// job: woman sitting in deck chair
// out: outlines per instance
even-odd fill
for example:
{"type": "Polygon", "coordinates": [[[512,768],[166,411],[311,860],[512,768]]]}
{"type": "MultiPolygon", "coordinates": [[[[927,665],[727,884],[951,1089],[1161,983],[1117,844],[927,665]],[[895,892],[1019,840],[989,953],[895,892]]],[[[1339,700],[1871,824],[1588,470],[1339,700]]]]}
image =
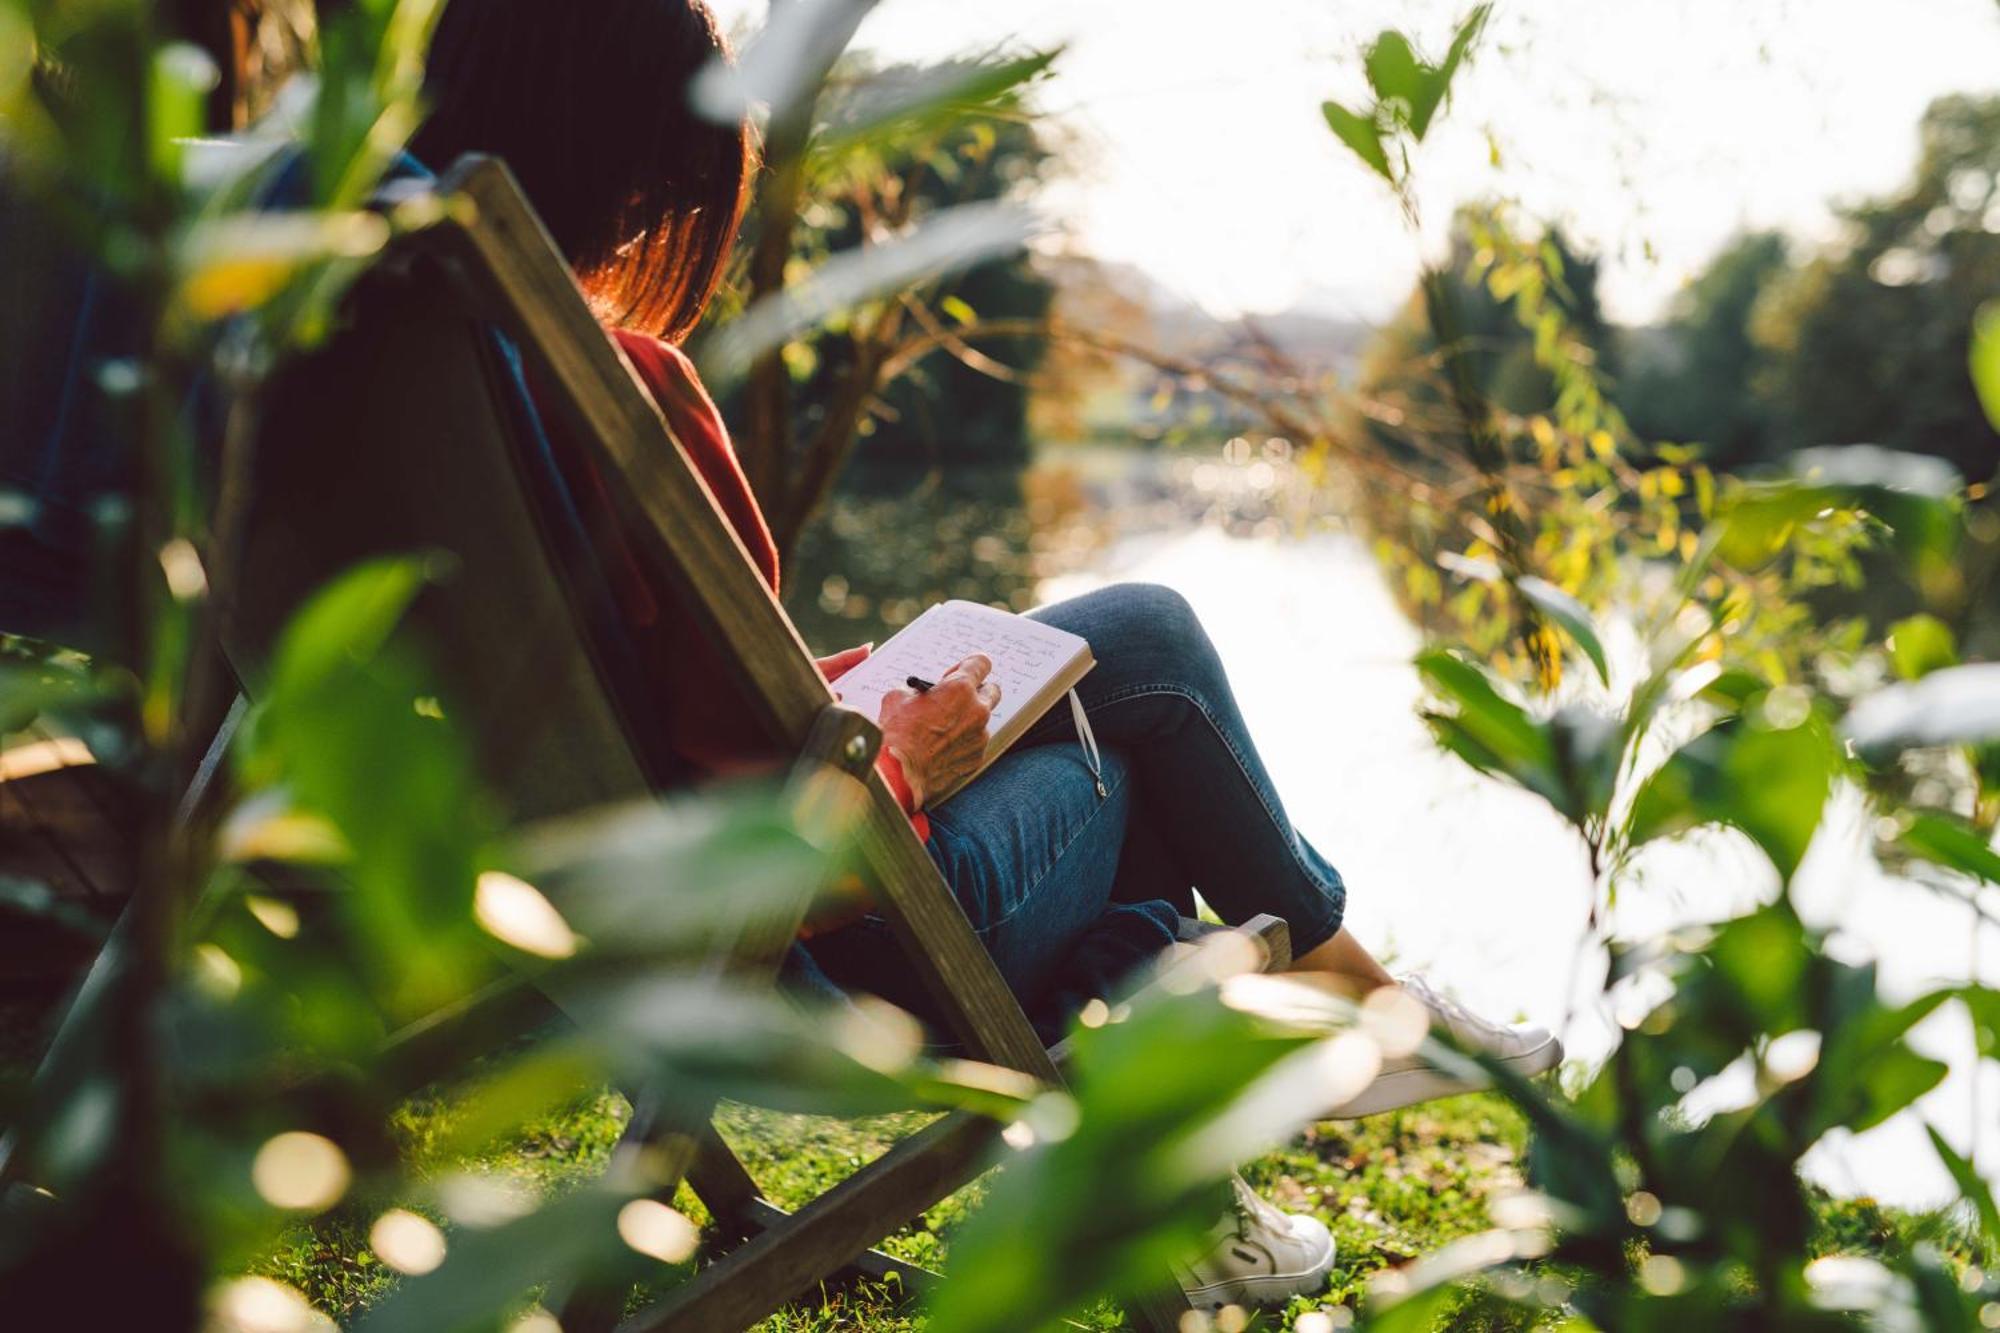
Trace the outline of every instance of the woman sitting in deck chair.
{"type": "MultiPolygon", "coordinates": [[[[970,656],[928,692],[896,692],[882,705],[883,771],[1009,984],[1031,1009],[1061,987],[1066,957],[1105,921],[1161,931],[1161,901],[1189,910],[1192,888],[1230,921],[1270,912],[1290,923],[1298,971],[1320,973],[1355,993],[1399,984],[1462,1044],[1487,1050],[1525,1075],[1552,1068],[1562,1052],[1548,1031],[1487,1023],[1415,978],[1393,979],[1341,925],[1346,890],[1336,870],[1293,828],[1247,731],[1216,653],[1187,604],[1166,588],[1125,584],[1031,613],[1089,641],[1099,665],[1079,687],[1103,750],[1101,783],[1079,759],[1068,715],[1059,709],[947,805],[928,810],[926,794],[948,789],[978,765],[998,690],[985,657],[970,656]]],[[[410,150],[432,168],[474,151],[506,160],[774,590],[779,580],[777,553],[716,409],[677,345],[699,322],[735,240],[753,155],[747,127],[705,122],[689,105],[690,80],[727,50],[702,0],[450,0],[435,35],[427,81],[433,110],[410,150]]],[[[652,577],[620,534],[601,479],[574,453],[559,456],[631,631],[669,698],[668,745],[707,772],[741,771],[768,750],[721,663],[664,579],[652,577]]],[[[1249,1197],[1217,1232],[1215,1250],[1193,1266],[1189,1293],[1202,1303],[1267,1303],[1317,1288],[1333,1259],[1327,1228],[1249,1197]]],[[[812,954],[836,981],[874,991],[921,1014],[927,1007],[883,921],[865,914],[814,936],[812,954]]],[[[1467,1089],[1461,1079],[1414,1060],[1390,1063],[1372,1086],[1332,1113],[1359,1116],[1467,1089]]],[[[821,662],[830,682],[867,655],[864,646],[821,662]]]]}

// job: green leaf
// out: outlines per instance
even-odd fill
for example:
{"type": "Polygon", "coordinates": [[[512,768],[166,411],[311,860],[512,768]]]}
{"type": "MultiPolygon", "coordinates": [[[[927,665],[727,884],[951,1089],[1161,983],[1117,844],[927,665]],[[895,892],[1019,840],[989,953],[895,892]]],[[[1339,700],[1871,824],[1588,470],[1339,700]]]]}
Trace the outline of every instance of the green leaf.
{"type": "Polygon", "coordinates": [[[1751,717],[1727,720],[1681,748],[1644,782],[1633,804],[1628,836],[1633,846],[1705,824],[1724,824],[1740,829],[1763,849],[1786,881],[1794,874],[1819,823],[1837,763],[1830,738],[1815,718],[1780,730],[1751,717]]]}
{"type": "Polygon", "coordinates": [[[1840,446],[1801,451],[1798,457],[1803,479],[1737,486],[1720,510],[1720,535],[1715,546],[1718,559],[1740,570],[1753,571],[1784,553],[1799,530],[1844,514],[1865,513],[1886,526],[1899,556],[1914,565],[1931,566],[1952,556],[1960,537],[1955,470],[1937,460],[1869,446],[1840,446]]]}
{"type": "Polygon", "coordinates": [[[1368,81],[1380,101],[1399,99],[1413,110],[1425,89],[1425,72],[1408,41],[1400,32],[1385,29],[1365,52],[1364,65],[1368,81]]]}
{"type": "MultiPolygon", "coordinates": [[[[1799,919],[1788,902],[1779,902],[1725,923],[1705,954],[1749,1022],[1740,1030],[1747,1034],[1782,1032],[1798,1026],[1807,1016],[1801,1006],[1813,948],[1799,919]]],[[[1729,1026],[1715,1021],[1716,1015],[1707,1015],[1709,1026],[1729,1026]]]]}
{"type": "Polygon", "coordinates": [[[392,634],[425,581],[419,561],[373,561],[343,575],[307,602],[281,636],[268,690],[252,691],[259,702],[239,758],[246,789],[284,787],[299,812],[328,820],[352,853],[342,870],[348,891],[333,895],[337,910],[364,947],[357,955],[379,999],[395,1018],[405,1021],[455,999],[491,963],[486,938],[474,925],[471,911],[479,848],[487,841],[493,816],[476,772],[468,739],[445,718],[422,706],[436,695],[435,680],[392,634]]]}
{"type": "Polygon", "coordinates": [[[1042,1088],[1026,1075],[966,1062],[924,1060],[922,1028],[915,1020],[883,1003],[808,1009],[766,988],[762,990],[685,973],[660,975],[655,969],[621,980],[570,985],[561,991],[563,1008],[600,1047],[603,1062],[621,1073],[621,1084],[654,1088],[667,1100],[698,1113],[722,1097],[790,1112],[858,1116],[927,1107],[963,1109],[1011,1121],[1042,1088]]]}
{"type": "Polygon", "coordinates": [[[1917,1053],[1906,1044],[1907,1033],[1953,996],[1954,991],[1937,990],[1899,1007],[1883,1006],[1877,998],[1873,967],[1844,968],[1825,991],[1830,1012],[1818,1016],[1824,1032],[1819,1064],[1805,1086],[1813,1106],[1801,1129],[1803,1147],[1837,1126],[1858,1132],[1881,1123],[1938,1085],[1948,1071],[1944,1064],[1917,1053]]]}
{"type": "Polygon", "coordinates": [[[1416,1290],[1390,1300],[1370,1294],[1366,1328],[1376,1333],[1429,1333],[1433,1330],[1452,1326],[1451,1316],[1464,1299],[1455,1281],[1467,1275],[1455,1268],[1442,1268],[1433,1276],[1426,1271],[1424,1284],[1416,1290]]]}
{"type": "Polygon", "coordinates": [[[1919,680],[1892,685],[1863,698],[1850,711],[1841,728],[1865,759],[1877,760],[1906,749],[1956,745],[1985,745],[2000,741],[2000,663],[1981,663],[1934,670],[1919,680]]]}
{"type": "Polygon", "coordinates": [[[1830,498],[1822,489],[1787,483],[1760,483],[1740,489],[1723,509],[1716,558],[1739,570],[1752,571],[1775,559],[1787,548],[1798,526],[1812,519],[1828,506],[1830,498]]]}
{"type": "Polygon", "coordinates": [[[1547,724],[1565,790],[1572,794],[1574,809],[1580,814],[1601,818],[1609,812],[1629,739],[1618,719],[1584,705],[1567,704],[1559,708],[1547,724]]]}
{"type": "Polygon", "coordinates": [[[1520,579],[1516,585],[1523,596],[1542,612],[1561,626],[1575,641],[1595,668],[1601,682],[1609,685],[1607,658],[1589,612],[1578,600],[1558,587],[1538,577],[1530,576],[1520,579]]]}
{"type": "Polygon", "coordinates": [[[21,731],[46,712],[85,705],[102,698],[105,692],[101,684],[80,669],[48,662],[26,663],[0,662],[0,738],[21,731]]]}
{"type": "Polygon", "coordinates": [[[1969,357],[1969,369],[1972,381],[1989,422],[2000,430],[2000,302],[1989,302],[1976,313],[1969,357]]]}
{"type": "Polygon", "coordinates": [[[1901,1043],[1886,1048],[1860,1069],[1843,1108],[1827,1115],[1822,1123],[1826,1129],[1840,1127],[1859,1132],[1881,1124],[1939,1085],[1950,1070],[1944,1062],[1921,1055],[1901,1043]]]}
{"type": "MultiPolygon", "coordinates": [[[[1232,1162],[1248,1158],[1293,1128],[1260,1119],[1273,1108],[1304,1117],[1314,1086],[1324,1088],[1324,1063],[1285,1060],[1313,1043],[1292,1026],[1219,999],[1212,988],[1190,994],[1141,996],[1126,1020],[1076,1032],[1073,1040],[1073,1113],[1037,1146],[1017,1157],[996,1177],[984,1203],[953,1240],[953,1280],[938,1287],[928,1327],[939,1333],[1007,1333],[1042,1328],[1098,1293],[1127,1294],[1154,1286],[1171,1263],[1186,1260],[1228,1206],[1223,1182],[1232,1162]],[[1286,1071],[1307,1076],[1295,1087],[1286,1071]]],[[[1278,978],[1251,977],[1275,988],[1297,988],[1278,978]]]]}
{"type": "Polygon", "coordinates": [[[1490,5],[1479,5],[1460,23],[1445,61],[1434,66],[1418,56],[1402,32],[1384,30],[1365,54],[1364,63],[1369,82],[1383,106],[1401,103],[1403,120],[1414,140],[1423,141],[1439,107],[1449,95],[1453,79],[1482,30],[1490,11],[1490,5]]]}
{"type": "Polygon", "coordinates": [[[563,1288],[590,1275],[626,1284],[644,1275],[657,1279],[674,1271],[652,1260],[643,1259],[619,1240],[618,1212],[633,1196],[606,1184],[594,1184],[560,1195],[529,1215],[492,1227],[455,1227],[445,1262],[431,1273],[402,1280],[351,1327],[370,1333],[435,1333],[439,1330],[500,1327],[538,1287],[563,1288]]]}
{"type": "Polygon", "coordinates": [[[1490,2],[1476,5],[1461,22],[1445,59],[1437,68],[1446,89],[1462,64],[1472,51],[1475,44],[1483,34],[1493,7],[1490,2]]]}
{"type": "Polygon", "coordinates": [[[1961,987],[1956,997],[1965,1005],[1972,1024],[1975,1048],[1981,1056],[1988,1058],[2000,1058],[2000,990],[1977,985],[1961,987]]]}
{"type": "Polygon", "coordinates": [[[1959,1188],[1963,1198],[1971,1203],[1988,1246],[2000,1249],[2000,1207],[1996,1203],[1991,1187],[1979,1173],[1971,1161],[1957,1153],[1934,1127],[1926,1124],[1926,1130],[1935,1151],[1959,1188]]]}
{"type": "Polygon", "coordinates": [[[895,295],[917,284],[1021,249],[1038,225],[1033,213],[1011,203],[983,202],[958,205],[929,214],[917,228],[893,240],[838,252],[812,271],[811,275],[763,298],[709,337],[702,345],[699,357],[704,377],[714,389],[736,381],[761,356],[871,300],[895,295]]]}
{"type": "Polygon", "coordinates": [[[1552,735],[1520,706],[1503,697],[1483,671],[1449,652],[1433,651],[1420,655],[1415,664],[1431,690],[1454,707],[1450,714],[1426,712],[1423,717],[1441,743],[1484,772],[1510,780],[1542,796],[1574,823],[1583,812],[1573,789],[1564,781],[1552,735]]]}
{"type": "Polygon", "coordinates": [[[1770,687],[1769,682],[1749,671],[1740,669],[1726,669],[1701,688],[1698,697],[1729,712],[1742,712],[1753,699],[1767,692],[1770,687]]]}
{"type": "Polygon", "coordinates": [[[902,67],[874,74],[836,105],[815,138],[814,151],[833,153],[898,141],[939,129],[1010,97],[1048,70],[1061,51],[1054,50],[1003,61],[955,60],[924,68],[902,67]]]}
{"type": "Polygon", "coordinates": [[[1927,811],[1912,814],[1896,840],[1899,848],[1934,864],[2000,885],[2000,852],[1996,852],[1987,836],[1955,816],[1927,811]]]}
{"type": "Polygon", "coordinates": [[[1897,622],[1891,628],[1887,644],[1896,673],[1906,680],[1915,680],[1933,671],[1958,664],[1959,659],[1953,633],[1943,622],[1930,614],[1919,614],[1897,622]]]}
{"type": "Polygon", "coordinates": [[[1394,183],[1394,176],[1374,119],[1359,115],[1332,101],[1322,103],[1323,115],[1329,127],[1354,154],[1385,180],[1394,183]]]}
{"type": "Polygon", "coordinates": [[[422,561],[412,557],[390,557],[367,562],[341,575],[312,597],[287,627],[274,654],[268,695],[275,707],[307,693],[334,676],[372,659],[388,640],[427,579],[422,561]]]}

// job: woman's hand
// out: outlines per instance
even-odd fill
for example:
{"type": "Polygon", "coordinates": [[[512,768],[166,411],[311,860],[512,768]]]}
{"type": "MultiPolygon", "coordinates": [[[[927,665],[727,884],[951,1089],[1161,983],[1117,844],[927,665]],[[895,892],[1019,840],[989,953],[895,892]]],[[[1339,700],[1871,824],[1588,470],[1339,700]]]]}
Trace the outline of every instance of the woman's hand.
{"type": "Polygon", "coordinates": [[[985,754],[989,719],[1002,694],[999,684],[989,680],[993,662],[983,654],[973,654],[953,667],[930,691],[920,693],[909,689],[894,689],[883,697],[878,718],[885,744],[900,760],[917,808],[922,808],[931,793],[946,790],[976,770],[985,754]]]}

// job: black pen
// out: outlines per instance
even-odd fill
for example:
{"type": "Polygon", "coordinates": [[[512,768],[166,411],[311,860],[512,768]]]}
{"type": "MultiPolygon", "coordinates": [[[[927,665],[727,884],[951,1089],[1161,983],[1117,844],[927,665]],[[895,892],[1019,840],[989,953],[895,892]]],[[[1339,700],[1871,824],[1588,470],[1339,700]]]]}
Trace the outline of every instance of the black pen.
{"type": "Polygon", "coordinates": [[[920,693],[926,693],[935,687],[935,683],[912,675],[906,678],[906,686],[920,693]]]}

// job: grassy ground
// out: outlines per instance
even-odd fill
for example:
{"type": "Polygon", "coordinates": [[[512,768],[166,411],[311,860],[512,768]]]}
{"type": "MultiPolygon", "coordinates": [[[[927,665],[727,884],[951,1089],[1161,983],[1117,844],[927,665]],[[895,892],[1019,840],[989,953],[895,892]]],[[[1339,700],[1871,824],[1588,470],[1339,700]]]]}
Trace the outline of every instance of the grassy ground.
{"type": "MultiPolygon", "coordinates": [[[[1527,1127],[1511,1106],[1496,1096],[1475,1094],[1358,1122],[1321,1122],[1291,1144],[1248,1165],[1245,1174],[1257,1189],[1289,1210],[1314,1212],[1333,1228],[1340,1252],[1325,1290],[1256,1322],[1258,1330],[1289,1329],[1306,1310],[1325,1309],[1339,1316],[1355,1307],[1370,1275],[1490,1226],[1488,1200],[1517,1186],[1527,1127]]],[[[446,1157],[441,1147],[454,1120],[453,1100],[443,1093],[416,1098],[402,1109],[395,1129],[417,1169],[487,1174],[537,1196],[558,1193],[601,1173],[628,1114],[622,1098],[602,1092],[538,1121],[472,1160],[446,1157]]],[[[917,1114],[839,1122],[730,1106],[721,1118],[725,1135],[774,1203],[796,1206],[819,1194],[924,1121],[917,1114]]],[[[316,1306],[345,1324],[388,1289],[394,1278],[369,1252],[367,1224],[390,1200],[352,1198],[339,1209],[286,1233],[257,1267],[303,1291],[316,1306]]],[[[1899,1253],[1922,1239],[1967,1258],[1964,1231],[1950,1217],[1906,1214],[1863,1200],[1820,1200],[1822,1253],[1899,1253]]],[[[897,1292],[877,1289],[824,1292],[763,1321],[757,1333],[918,1333],[925,1321],[897,1292]]],[[[974,1183],[883,1244],[896,1256],[932,1269],[946,1266],[952,1229],[978,1202],[982,1186],[974,1183]]],[[[33,1067],[48,1014],[40,1003],[0,1003],[0,1077],[24,1078],[33,1067]]],[[[1122,1326],[1116,1310],[1105,1306],[1077,1315],[1070,1327],[1105,1332],[1122,1326]]],[[[699,1223],[708,1220],[698,1200],[685,1189],[676,1203],[699,1223]]],[[[1440,1327],[1490,1329],[1485,1323],[1447,1318],[1440,1327]]]]}
{"type": "MultiPolygon", "coordinates": [[[[1331,1224],[1339,1244],[1339,1259],[1325,1291],[1256,1323],[1258,1329],[1287,1329],[1308,1310],[1351,1311],[1371,1274],[1489,1226],[1487,1200],[1517,1186],[1527,1130],[1520,1116],[1500,1098],[1476,1094],[1359,1122],[1325,1122],[1245,1170],[1252,1184],[1290,1210],[1310,1210],[1331,1224]]],[[[844,1122],[730,1107],[723,1118],[724,1133],[775,1203],[792,1207],[813,1197],[922,1122],[922,1116],[899,1116],[844,1122]]],[[[626,1115],[622,1100],[605,1093],[545,1120],[474,1165],[539,1192],[558,1190],[601,1171],[626,1115]]],[[[292,1232],[268,1260],[265,1271],[302,1289],[319,1307],[344,1321],[387,1288],[391,1277],[366,1251],[363,1211],[335,1214],[292,1232]]],[[[915,1333],[923,1327],[921,1315],[886,1290],[825,1292],[764,1321],[757,1333],[915,1333]]],[[[1827,1250],[1883,1252],[1924,1236],[1948,1240],[1938,1220],[1900,1215],[1863,1200],[1824,1203],[1823,1245],[1827,1250]]],[[[974,1183],[886,1242],[884,1249],[932,1269],[945,1264],[952,1228],[977,1202],[981,1186],[974,1183]]],[[[400,1127],[413,1155],[424,1161],[450,1115],[448,1103],[427,1099],[410,1105],[400,1127]]],[[[1116,1311],[1106,1306],[1079,1315],[1070,1326],[1091,1331],[1122,1327],[1116,1311]]],[[[684,1190],[678,1204],[699,1222],[707,1220],[697,1200],[684,1190]]]]}
{"type": "MultiPolygon", "coordinates": [[[[1521,1118],[1499,1098],[1468,1096],[1362,1122],[1321,1124],[1288,1148],[1254,1162],[1246,1173],[1253,1184],[1288,1209],[1314,1211],[1334,1228],[1340,1256],[1327,1292],[1288,1314],[1355,1299],[1371,1272],[1489,1226],[1485,1201],[1491,1193],[1518,1185],[1515,1163],[1526,1138],[1521,1118]]],[[[803,1204],[922,1123],[921,1115],[838,1121],[731,1106],[722,1120],[725,1135],[773,1201],[788,1207],[803,1204]]],[[[364,1239],[366,1210],[338,1211],[289,1235],[264,1270],[304,1291],[320,1308],[337,1317],[351,1316],[386,1288],[392,1276],[371,1259],[364,1239]]],[[[474,1165],[537,1191],[556,1190],[600,1172],[624,1120],[623,1100],[605,1093],[530,1127],[527,1133],[474,1165]]],[[[888,1291],[837,1291],[766,1320],[758,1333],[830,1333],[834,1330],[898,1333],[922,1328],[922,1319],[888,1291]]],[[[975,1182],[884,1243],[895,1256],[932,1268],[945,1265],[951,1228],[977,1203],[981,1187],[975,1182]]],[[[423,1161],[451,1113],[443,1101],[412,1103],[399,1127],[413,1155],[423,1161]]],[[[1080,1316],[1077,1327],[1110,1330],[1122,1325],[1109,1307],[1080,1316]]],[[[685,1189],[677,1203],[699,1222],[707,1219],[698,1201],[685,1189]]]]}

